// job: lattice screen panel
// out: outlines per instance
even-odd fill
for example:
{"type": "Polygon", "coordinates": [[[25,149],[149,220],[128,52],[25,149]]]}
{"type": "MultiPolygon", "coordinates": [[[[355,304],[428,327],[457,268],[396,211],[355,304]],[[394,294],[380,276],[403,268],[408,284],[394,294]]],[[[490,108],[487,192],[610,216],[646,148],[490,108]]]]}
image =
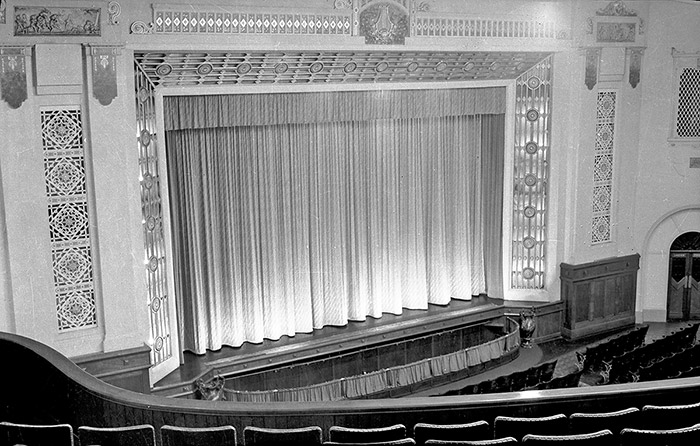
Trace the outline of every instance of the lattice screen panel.
{"type": "Polygon", "coordinates": [[[145,245],[145,264],[148,292],[148,299],[146,303],[150,317],[151,343],[151,365],[158,365],[173,356],[169,318],[171,301],[167,288],[165,245],[162,223],[162,200],[160,186],[160,175],[158,163],[158,156],[154,86],[137,65],[135,85],[136,89],[137,131],[136,140],[139,150],[140,177],[142,204],[143,225],[145,245]]]}
{"type": "Polygon", "coordinates": [[[597,96],[596,117],[596,132],[594,162],[594,169],[592,204],[593,210],[591,239],[592,245],[612,241],[611,227],[613,194],[613,153],[615,133],[616,91],[600,91],[597,96]]]}
{"type": "Polygon", "coordinates": [[[545,285],[545,246],[547,234],[547,201],[549,170],[548,161],[550,150],[551,106],[552,84],[552,57],[549,56],[516,79],[515,132],[512,223],[511,272],[511,287],[517,289],[542,289],[545,285]]]}
{"type": "Polygon", "coordinates": [[[97,322],[88,210],[81,110],[77,107],[42,108],[40,113],[41,119],[46,192],[48,200],[48,217],[51,246],[58,329],[60,331],[96,326],[97,322]]]}
{"type": "Polygon", "coordinates": [[[677,135],[681,138],[700,138],[700,68],[684,68],[680,74],[677,126],[677,135]]]}

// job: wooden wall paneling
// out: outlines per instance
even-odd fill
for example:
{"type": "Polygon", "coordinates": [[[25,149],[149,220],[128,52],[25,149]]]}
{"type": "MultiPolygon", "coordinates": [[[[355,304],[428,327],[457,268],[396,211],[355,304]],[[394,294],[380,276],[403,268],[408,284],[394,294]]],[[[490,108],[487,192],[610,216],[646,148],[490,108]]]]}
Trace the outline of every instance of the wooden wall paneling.
{"type": "MultiPolygon", "coordinates": [[[[400,344],[392,344],[378,348],[378,358],[379,370],[383,369],[398,366],[403,364],[405,360],[405,342],[400,344]]],[[[362,371],[358,372],[362,374],[362,371]]]]}
{"type": "Polygon", "coordinates": [[[439,337],[435,337],[437,341],[434,345],[434,349],[433,352],[435,356],[438,356],[454,352],[459,350],[461,346],[461,336],[459,331],[451,331],[441,334],[439,337]]]}
{"type": "Polygon", "coordinates": [[[636,278],[639,265],[639,254],[626,256],[606,259],[579,265],[561,264],[562,300],[566,301],[565,308],[566,313],[562,330],[564,336],[573,340],[596,334],[604,333],[634,325],[636,294],[636,278]]]}
{"type": "Polygon", "coordinates": [[[369,372],[379,370],[379,358],[377,349],[371,348],[370,349],[366,349],[360,352],[361,362],[362,366],[362,370],[365,370],[369,372]]]}
{"type": "Polygon", "coordinates": [[[416,362],[422,359],[433,355],[432,342],[432,337],[424,337],[408,341],[406,344],[406,362],[409,363],[416,362]]]}
{"type": "Polygon", "coordinates": [[[360,356],[356,353],[352,354],[344,355],[340,357],[334,362],[333,373],[333,378],[338,379],[346,376],[350,376],[357,375],[362,373],[360,361],[360,356]]]}

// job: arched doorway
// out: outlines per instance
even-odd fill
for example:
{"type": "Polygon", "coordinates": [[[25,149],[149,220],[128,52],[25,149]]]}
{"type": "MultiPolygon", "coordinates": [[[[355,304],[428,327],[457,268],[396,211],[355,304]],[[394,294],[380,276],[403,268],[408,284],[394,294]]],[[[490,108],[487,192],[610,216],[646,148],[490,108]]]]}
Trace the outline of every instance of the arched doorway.
{"type": "Polygon", "coordinates": [[[670,248],[667,318],[671,320],[679,320],[700,319],[700,232],[687,232],[676,238],[670,248]]]}

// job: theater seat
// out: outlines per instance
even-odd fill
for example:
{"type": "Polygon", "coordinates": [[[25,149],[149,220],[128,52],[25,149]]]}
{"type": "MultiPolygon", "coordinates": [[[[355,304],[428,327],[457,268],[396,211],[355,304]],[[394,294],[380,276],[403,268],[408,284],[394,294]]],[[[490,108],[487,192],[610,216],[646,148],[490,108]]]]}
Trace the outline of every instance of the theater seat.
{"type": "Polygon", "coordinates": [[[700,421],[700,403],[692,404],[670,405],[667,406],[649,405],[642,406],[642,422],[645,429],[661,430],[666,429],[674,429],[691,426],[700,421]]]}
{"type": "Polygon", "coordinates": [[[497,416],[494,421],[494,438],[513,437],[520,441],[526,434],[547,435],[564,435],[568,433],[568,418],[563,414],[556,414],[556,415],[544,417],[519,417],[497,416]]]}
{"type": "Polygon", "coordinates": [[[5,446],[19,445],[32,446],[73,446],[73,431],[71,426],[67,424],[45,425],[18,424],[6,422],[0,422],[0,445],[5,446]]]}
{"type": "Polygon", "coordinates": [[[325,446],[412,446],[416,444],[412,438],[403,438],[403,439],[387,441],[371,442],[359,442],[345,443],[329,441],[322,444],[325,446]]]}
{"type": "Polygon", "coordinates": [[[606,429],[610,430],[617,437],[623,428],[634,428],[641,427],[639,419],[640,415],[640,410],[635,407],[625,409],[611,412],[587,413],[573,413],[569,416],[570,434],[580,434],[591,433],[606,429]]]}
{"type": "Polygon", "coordinates": [[[406,427],[402,424],[398,424],[390,426],[375,428],[356,428],[336,426],[329,427],[329,441],[337,443],[352,443],[383,442],[403,439],[406,438],[406,427]]]}
{"type": "Polygon", "coordinates": [[[700,444],[700,423],[692,426],[678,429],[662,430],[623,429],[620,434],[620,446],[688,446],[700,444]]]}
{"type": "Polygon", "coordinates": [[[312,426],[300,428],[279,429],[271,428],[263,428],[248,426],[243,429],[244,442],[245,446],[254,446],[301,445],[318,446],[322,444],[322,431],[320,427],[316,426],[312,426]]]}
{"type": "Polygon", "coordinates": [[[615,437],[610,430],[605,429],[597,432],[581,434],[559,435],[540,435],[528,434],[523,437],[522,443],[531,446],[552,446],[561,445],[584,446],[616,446],[617,444],[615,437]]]}
{"type": "Polygon", "coordinates": [[[193,428],[164,425],[160,428],[161,442],[163,446],[200,446],[204,445],[221,446],[237,446],[236,429],[232,426],[227,426],[204,428],[193,428]]]}
{"type": "Polygon", "coordinates": [[[485,440],[463,441],[435,440],[430,440],[426,441],[425,445],[428,446],[490,446],[513,445],[517,445],[518,441],[512,437],[507,437],[503,438],[491,439],[485,440]]]}
{"type": "Polygon", "coordinates": [[[418,446],[424,445],[427,440],[447,440],[451,441],[480,440],[491,439],[492,437],[490,426],[488,422],[482,420],[470,423],[460,424],[441,425],[422,423],[418,423],[414,426],[413,435],[418,446]]]}
{"type": "Polygon", "coordinates": [[[138,425],[134,426],[122,427],[101,428],[85,426],[78,427],[78,435],[81,446],[122,446],[126,445],[133,446],[155,446],[155,431],[152,425],[138,425]]]}

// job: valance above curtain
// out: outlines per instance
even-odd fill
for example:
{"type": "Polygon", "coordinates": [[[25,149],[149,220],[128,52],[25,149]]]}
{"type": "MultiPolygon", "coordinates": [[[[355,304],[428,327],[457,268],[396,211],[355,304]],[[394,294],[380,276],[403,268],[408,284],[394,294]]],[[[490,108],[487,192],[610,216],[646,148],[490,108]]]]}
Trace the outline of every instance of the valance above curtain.
{"type": "Polygon", "coordinates": [[[228,95],[176,96],[164,97],[164,117],[166,131],[175,130],[244,126],[362,121],[385,119],[407,119],[500,114],[505,113],[505,88],[471,88],[469,89],[341,91],[302,93],[248,94],[228,95]]]}

